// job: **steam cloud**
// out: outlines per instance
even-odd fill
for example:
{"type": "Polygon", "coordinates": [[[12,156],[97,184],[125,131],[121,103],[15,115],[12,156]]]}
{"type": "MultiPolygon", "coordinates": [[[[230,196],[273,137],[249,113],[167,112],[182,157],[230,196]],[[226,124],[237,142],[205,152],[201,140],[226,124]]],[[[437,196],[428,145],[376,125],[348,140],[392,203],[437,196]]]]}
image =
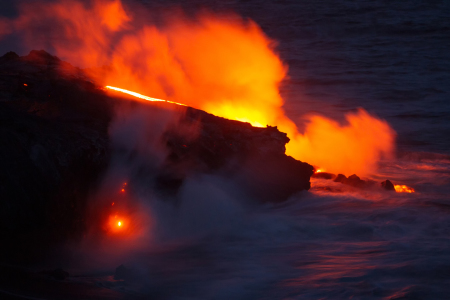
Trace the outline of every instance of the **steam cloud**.
{"type": "MultiPolygon", "coordinates": [[[[86,261],[86,267],[80,259],[76,260],[77,266],[97,270],[128,262],[133,258],[137,261],[141,259],[139,255],[175,243],[201,238],[215,232],[228,231],[241,223],[247,210],[244,193],[231,179],[213,175],[199,175],[187,177],[176,195],[161,194],[154,188],[155,178],[165,161],[167,154],[162,135],[169,127],[177,126],[180,113],[157,107],[141,105],[130,105],[125,101],[117,109],[117,115],[111,124],[109,133],[111,138],[113,154],[109,168],[104,177],[102,183],[90,200],[89,230],[81,243],[76,242],[69,251],[79,253],[78,257],[86,261]],[[122,223],[122,227],[116,227],[119,219],[122,223]]],[[[186,134],[196,135],[195,129],[186,134]]]]}
{"type": "Polygon", "coordinates": [[[220,15],[203,12],[191,18],[178,11],[141,15],[134,9],[124,6],[120,0],[103,0],[90,2],[64,1],[47,3],[35,2],[21,5],[19,16],[15,19],[0,19],[0,35],[6,36],[12,33],[21,35],[26,46],[30,48],[42,48],[53,51],[61,58],[82,67],[89,67],[85,72],[99,84],[116,86],[154,97],[182,103],[226,118],[250,122],[255,126],[276,125],[290,137],[291,141],[287,146],[287,154],[331,172],[365,175],[375,171],[377,161],[383,156],[388,156],[393,152],[395,132],[386,123],[362,110],[345,116],[349,124],[341,125],[322,116],[311,116],[304,133],[299,132],[295,123],[286,116],[283,110],[283,101],[277,88],[286,75],[287,69],[275,52],[276,43],[265,35],[255,22],[243,19],[235,15],[220,15]]]}

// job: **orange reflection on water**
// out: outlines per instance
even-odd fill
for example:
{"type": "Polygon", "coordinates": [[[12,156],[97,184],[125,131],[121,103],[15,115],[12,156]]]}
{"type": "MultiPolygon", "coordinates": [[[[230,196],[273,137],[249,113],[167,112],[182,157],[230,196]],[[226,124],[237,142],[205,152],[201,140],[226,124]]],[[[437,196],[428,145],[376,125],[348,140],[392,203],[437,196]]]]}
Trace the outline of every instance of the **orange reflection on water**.
{"type": "Polygon", "coordinates": [[[386,256],[383,247],[384,242],[364,242],[360,243],[346,243],[334,245],[328,248],[324,248],[303,252],[303,259],[297,263],[298,267],[302,272],[302,276],[284,281],[284,285],[295,287],[303,286],[324,288],[328,284],[333,285],[342,280],[348,278],[356,278],[365,275],[372,270],[378,268],[377,261],[386,256]]]}

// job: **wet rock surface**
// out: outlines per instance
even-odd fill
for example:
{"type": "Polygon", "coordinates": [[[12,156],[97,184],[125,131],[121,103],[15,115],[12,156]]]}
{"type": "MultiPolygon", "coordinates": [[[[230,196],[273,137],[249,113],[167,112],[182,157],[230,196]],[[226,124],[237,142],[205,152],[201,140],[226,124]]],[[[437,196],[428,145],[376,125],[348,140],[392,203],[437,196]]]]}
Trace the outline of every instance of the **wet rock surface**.
{"type": "Polygon", "coordinates": [[[337,174],[337,175],[330,173],[323,172],[319,172],[312,175],[311,177],[321,179],[332,180],[335,182],[341,183],[358,189],[369,189],[375,187],[381,187],[386,190],[391,191],[395,191],[394,186],[390,180],[386,180],[380,183],[369,179],[363,180],[355,174],[351,175],[347,177],[343,174],[337,174]]]}

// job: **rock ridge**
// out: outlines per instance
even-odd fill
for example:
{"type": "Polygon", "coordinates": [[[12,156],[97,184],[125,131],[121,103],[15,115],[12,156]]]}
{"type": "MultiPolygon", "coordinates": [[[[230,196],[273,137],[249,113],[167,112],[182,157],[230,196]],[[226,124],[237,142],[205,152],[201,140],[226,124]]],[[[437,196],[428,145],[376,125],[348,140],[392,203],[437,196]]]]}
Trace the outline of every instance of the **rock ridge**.
{"type": "MultiPolygon", "coordinates": [[[[108,129],[114,114],[114,107],[124,100],[117,97],[112,97],[85,76],[81,70],[42,50],[32,50],[29,55],[21,57],[10,51],[0,58],[0,226],[5,229],[0,235],[0,241],[9,240],[18,247],[9,247],[19,255],[25,248],[26,241],[38,240],[43,244],[62,241],[79,236],[86,230],[86,201],[88,195],[96,186],[110,163],[112,149],[108,129]]],[[[180,109],[179,122],[166,130],[161,138],[169,152],[155,182],[155,188],[176,193],[186,177],[193,173],[209,173],[220,172],[231,176],[245,186],[249,195],[261,202],[279,202],[285,200],[295,193],[310,188],[310,178],[314,168],[285,154],[285,146],[289,138],[275,127],[258,128],[246,123],[221,118],[191,107],[180,109]],[[198,126],[196,136],[187,138],[180,129],[184,126],[198,126]]]]}

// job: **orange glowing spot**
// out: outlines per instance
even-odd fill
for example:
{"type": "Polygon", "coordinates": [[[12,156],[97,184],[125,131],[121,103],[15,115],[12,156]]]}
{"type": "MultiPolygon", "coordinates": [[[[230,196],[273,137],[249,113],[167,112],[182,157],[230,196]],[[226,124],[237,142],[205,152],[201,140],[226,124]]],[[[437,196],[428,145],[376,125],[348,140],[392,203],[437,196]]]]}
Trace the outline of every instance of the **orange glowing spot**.
{"type": "Polygon", "coordinates": [[[121,192],[125,192],[125,189],[122,189],[121,192]]]}
{"type": "Polygon", "coordinates": [[[320,173],[325,171],[321,169],[318,169],[314,172],[316,173],[320,173]]]}
{"type": "Polygon", "coordinates": [[[27,86],[29,85],[24,83],[24,84],[22,85],[27,86]]]}
{"type": "Polygon", "coordinates": [[[141,94],[124,89],[111,86],[107,86],[104,88],[113,90],[127,94],[135,97],[149,101],[156,102],[164,102],[178,105],[182,106],[186,106],[185,104],[179,103],[161,99],[149,97],[141,94]]]}
{"type": "Polygon", "coordinates": [[[133,232],[131,230],[134,228],[130,226],[131,222],[128,216],[123,214],[111,214],[105,224],[105,228],[109,234],[124,236],[128,235],[133,232]]]}
{"type": "Polygon", "coordinates": [[[414,189],[405,185],[394,185],[395,191],[399,193],[414,193],[415,191],[414,189]]]}
{"type": "Polygon", "coordinates": [[[111,205],[114,206],[115,203],[113,201],[111,205]]]}

